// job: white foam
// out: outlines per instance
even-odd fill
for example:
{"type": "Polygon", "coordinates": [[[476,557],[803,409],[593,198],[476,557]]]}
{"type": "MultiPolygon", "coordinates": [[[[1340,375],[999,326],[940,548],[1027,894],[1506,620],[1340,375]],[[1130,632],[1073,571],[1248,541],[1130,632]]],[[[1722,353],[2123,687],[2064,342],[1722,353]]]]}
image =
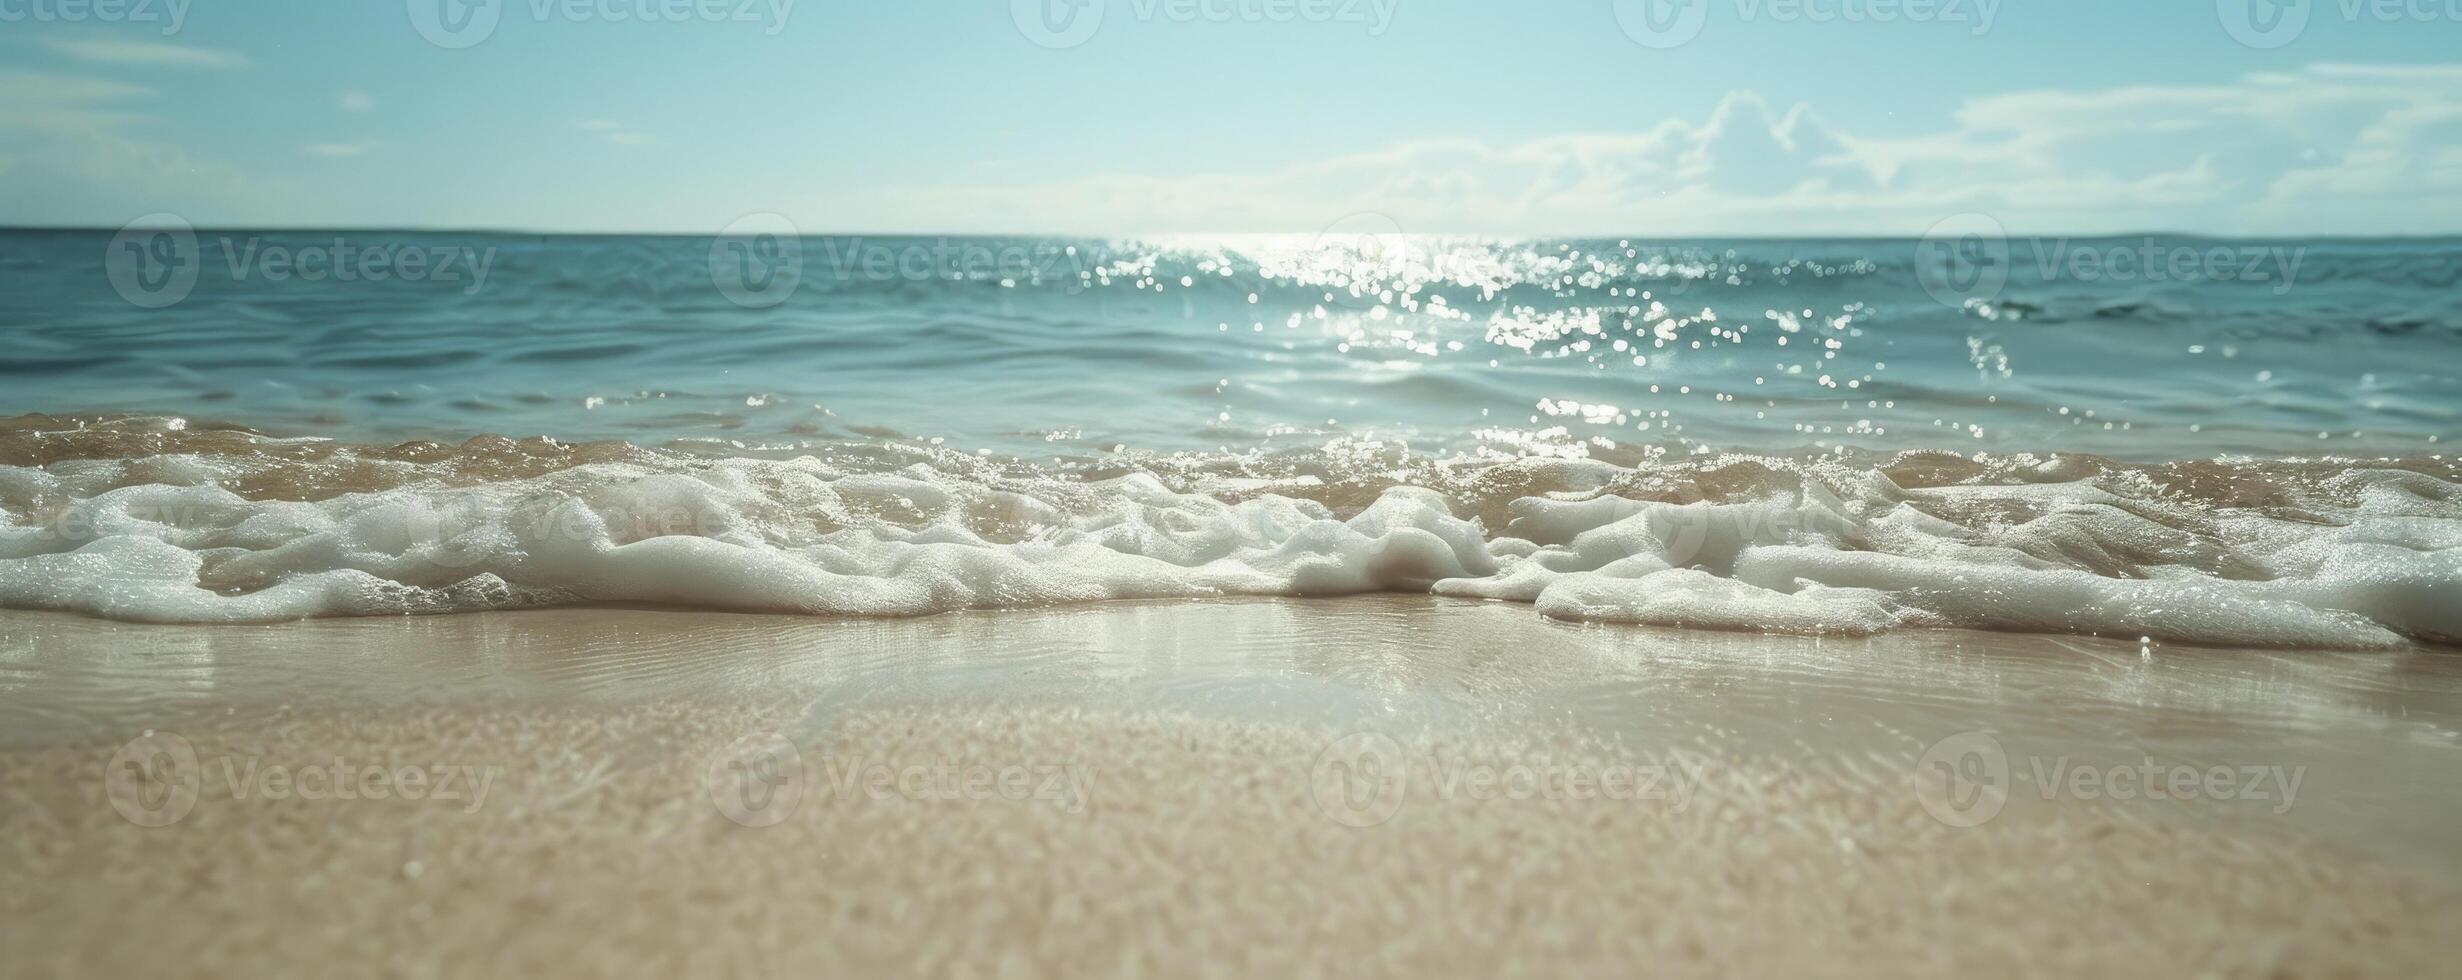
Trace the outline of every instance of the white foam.
{"type": "Polygon", "coordinates": [[[819,460],[692,459],[584,465],[531,477],[457,486],[442,473],[308,502],[249,498],[225,487],[284,463],[259,459],[166,456],[0,469],[0,604],[156,622],[260,621],[600,602],[845,615],[899,615],[1129,598],[1424,592],[1532,603],[1539,613],[1567,619],[1786,632],[1860,634],[1913,626],[2117,634],[2233,644],[2358,647],[2462,636],[2462,491],[2424,473],[2351,467],[2271,510],[2222,508],[2158,493],[2133,475],[2026,471],[2021,481],[1905,490],[1876,468],[1764,463],[1767,477],[1710,502],[1664,503],[1632,490],[1653,474],[1547,462],[1504,464],[1436,488],[1390,485],[1337,510],[1325,479],[1219,483],[1138,471],[1102,480],[973,468],[946,460],[853,471],[819,460]]]}

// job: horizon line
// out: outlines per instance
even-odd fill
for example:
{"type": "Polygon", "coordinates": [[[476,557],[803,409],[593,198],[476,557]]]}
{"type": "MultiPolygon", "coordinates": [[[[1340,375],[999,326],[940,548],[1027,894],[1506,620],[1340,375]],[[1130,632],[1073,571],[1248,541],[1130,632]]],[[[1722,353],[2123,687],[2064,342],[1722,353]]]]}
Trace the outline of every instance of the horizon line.
{"type": "MultiPolygon", "coordinates": [[[[323,233],[457,235],[557,238],[659,238],[704,239],[720,237],[724,231],[563,231],[505,228],[388,225],[190,225],[197,232],[310,234],[323,233]]],[[[1742,234],[1502,234],[1467,232],[1398,232],[1402,237],[1451,238],[1509,242],[1618,240],[1631,241],[1731,241],[1735,242],[1880,241],[1922,241],[1927,235],[1899,233],[1856,233],[1801,235],[1742,234]]],[[[1113,233],[1058,232],[798,231],[796,238],[863,237],[984,239],[1077,239],[1226,238],[1327,234],[1331,229],[1292,231],[1133,232],[1113,233]]],[[[2181,231],[2058,232],[2010,232],[2006,238],[2062,238],[2085,239],[2158,238],[2228,241],[2302,240],[2307,241],[2432,241],[2462,238],[2462,229],[2430,233],[2295,233],[2229,234],[2181,231]]],[[[160,229],[163,225],[25,225],[0,223],[0,233],[80,233],[113,234],[132,229],[160,229]]]]}

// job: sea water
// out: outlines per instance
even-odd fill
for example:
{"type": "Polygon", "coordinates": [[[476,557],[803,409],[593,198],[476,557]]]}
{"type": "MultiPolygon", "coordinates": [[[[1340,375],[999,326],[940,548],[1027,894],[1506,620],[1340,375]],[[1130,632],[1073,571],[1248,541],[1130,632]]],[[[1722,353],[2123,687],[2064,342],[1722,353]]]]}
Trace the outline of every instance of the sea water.
{"type": "Polygon", "coordinates": [[[0,232],[0,415],[0,500],[0,605],[164,621],[246,620],[614,602],[889,615],[1131,597],[1419,591],[1517,601],[1566,618],[1833,634],[1944,626],[2355,647],[2462,638],[2462,376],[2462,240],[2242,241],[2175,238],[1768,241],[1506,241],[1347,233],[1153,240],[752,235],[696,237],[182,230],[0,232]]]}

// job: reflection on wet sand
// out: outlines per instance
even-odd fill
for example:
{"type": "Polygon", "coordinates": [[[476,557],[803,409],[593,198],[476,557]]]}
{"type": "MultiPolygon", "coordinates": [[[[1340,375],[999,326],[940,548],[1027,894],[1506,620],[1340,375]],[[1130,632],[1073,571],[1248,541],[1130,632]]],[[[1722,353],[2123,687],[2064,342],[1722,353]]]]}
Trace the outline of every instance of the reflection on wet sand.
{"type": "Polygon", "coordinates": [[[2037,776],[2082,767],[2305,767],[2296,805],[2275,813],[2279,798],[2197,807],[2195,813],[2310,832],[2462,879],[2462,850],[2448,830],[2462,793],[2447,776],[2462,762],[2462,656],[2432,648],[2363,652],[2261,651],[1960,631],[1917,631],[1866,638],[1817,638],[1558,623],[1508,604],[1425,597],[1382,596],[1321,600],[1120,603],[881,620],[618,609],[584,609],[248,626],[142,626],[52,614],[0,614],[0,743],[27,745],[115,735],[258,708],[622,704],[681,699],[776,706],[817,734],[851,711],[1001,702],[1137,710],[1443,735],[1571,730],[1645,750],[1905,765],[1939,740],[1968,731],[1990,733],[2006,751],[2013,803],[2038,795],[2037,776]]]}

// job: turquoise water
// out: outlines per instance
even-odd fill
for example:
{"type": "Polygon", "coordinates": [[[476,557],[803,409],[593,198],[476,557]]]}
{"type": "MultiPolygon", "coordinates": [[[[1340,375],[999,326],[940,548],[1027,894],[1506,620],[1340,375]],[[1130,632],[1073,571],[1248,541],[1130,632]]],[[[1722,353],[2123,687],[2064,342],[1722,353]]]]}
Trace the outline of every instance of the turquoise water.
{"type": "Polygon", "coordinates": [[[1291,448],[1367,438],[1431,453],[1582,454],[1617,448],[1793,450],[1830,448],[2084,451],[2137,460],[2282,453],[2414,454],[2462,435],[2462,241],[2254,242],[2138,238],[2067,241],[1503,242],[1345,235],[1203,240],[594,237],[202,231],[179,241],[83,232],[0,232],[1,413],[147,412],[369,442],[495,434],[798,446],[893,438],[1031,456],[1291,448]]]}
{"type": "Polygon", "coordinates": [[[1135,598],[1431,593],[1525,603],[1554,618],[1833,635],[1954,627],[2309,648],[2462,642],[2462,468],[2447,447],[2462,431],[2462,242],[2093,241],[1491,242],[1360,234],[1226,240],[854,239],[745,234],[709,239],[144,231],[0,236],[9,357],[0,364],[0,605],[155,621],[249,621],[613,603],[841,615],[901,615],[1135,598]]]}

